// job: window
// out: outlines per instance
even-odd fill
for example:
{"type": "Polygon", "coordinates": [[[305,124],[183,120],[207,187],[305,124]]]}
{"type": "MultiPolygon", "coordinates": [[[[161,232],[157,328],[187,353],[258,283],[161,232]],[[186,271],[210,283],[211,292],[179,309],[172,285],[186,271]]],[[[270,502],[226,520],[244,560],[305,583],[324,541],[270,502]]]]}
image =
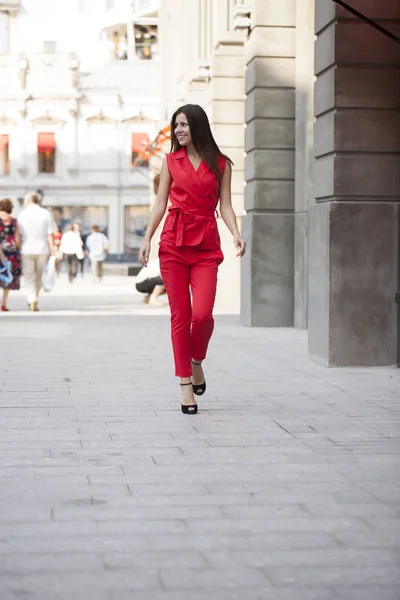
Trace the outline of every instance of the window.
{"type": "Polygon", "coordinates": [[[143,241],[148,222],[149,212],[149,206],[125,206],[125,213],[124,228],[125,232],[124,241],[124,252],[127,254],[134,254],[136,255],[143,241]]]}
{"type": "Polygon", "coordinates": [[[3,175],[7,175],[10,173],[9,150],[9,138],[8,134],[2,134],[0,137],[0,153],[2,172],[3,175]]]}
{"type": "Polygon", "coordinates": [[[52,53],[56,52],[57,41],[44,41],[43,45],[43,49],[44,53],[52,53]]]}
{"type": "Polygon", "coordinates": [[[38,133],[38,165],[40,173],[55,173],[56,146],[55,141],[55,133],[38,133]]]}
{"type": "Polygon", "coordinates": [[[81,227],[82,237],[85,238],[91,233],[91,227],[96,223],[99,227],[101,232],[108,236],[108,208],[104,206],[95,206],[91,205],[87,206],[71,206],[65,205],[63,206],[45,206],[51,211],[57,226],[61,228],[63,232],[68,231],[68,226],[72,223],[79,223],[81,227]]]}
{"type": "Polygon", "coordinates": [[[136,57],[141,60],[151,60],[157,55],[158,49],[158,29],[157,25],[144,25],[135,23],[134,25],[135,45],[136,57]]]}
{"type": "MultiPolygon", "coordinates": [[[[149,143],[149,137],[147,133],[144,132],[140,133],[132,133],[131,162],[132,166],[134,161],[138,156],[146,147],[149,143]]],[[[147,162],[141,166],[148,166],[147,162]]]]}

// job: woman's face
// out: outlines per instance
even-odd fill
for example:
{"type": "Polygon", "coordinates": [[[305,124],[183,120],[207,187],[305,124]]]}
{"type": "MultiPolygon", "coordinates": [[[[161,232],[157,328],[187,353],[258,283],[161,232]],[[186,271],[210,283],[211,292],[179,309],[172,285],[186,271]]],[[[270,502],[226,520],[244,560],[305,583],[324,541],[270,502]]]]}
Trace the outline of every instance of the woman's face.
{"type": "Polygon", "coordinates": [[[186,115],[183,113],[179,113],[176,118],[175,123],[174,132],[181,146],[186,146],[190,144],[192,140],[191,136],[190,129],[186,115]]]}

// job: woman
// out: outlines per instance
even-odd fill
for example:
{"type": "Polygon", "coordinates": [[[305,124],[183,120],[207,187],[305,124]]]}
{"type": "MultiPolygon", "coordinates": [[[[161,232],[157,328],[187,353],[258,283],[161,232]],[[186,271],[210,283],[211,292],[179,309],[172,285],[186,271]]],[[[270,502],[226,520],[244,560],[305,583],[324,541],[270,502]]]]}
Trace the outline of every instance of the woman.
{"type": "Polygon", "coordinates": [[[21,234],[16,219],[10,216],[14,206],[8,198],[0,200],[0,260],[3,264],[8,260],[11,264],[11,273],[13,278],[10,284],[0,280],[0,285],[3,289],[3,298],[1,307],[1,311],[8,312],[7,301],[10,290],[20,290],[21,266],[21,256],[20,252],[21,244],[21,234]]]}
{"type": "Polygon", "coordinates": [[[171,153],[166,156],[161,169],[159,190],[151,213],[144,241],[139,252],[139,261],[147,267],[150,253],[151,240],[166,210],[169,195],[171,203],[161,236],[159,251],[161,274],[169,299],[171,314],[171,330],[176,374],[180,379],[182,413],[196,415],[198,408],[193,394],[201,395],[207,390],[202,365],[214,327],[213,312],[216,291],[218,266],[223,260],[216,218],[216,208],[219,198],[221,216],[233,236],[233,241],[237,250],[237,256],[244,256],[246,243],[240,236],[231,202],[231,160],[220,151],[212,135],[207,115],[200,106],[188,104],[179,108],[174,114],[171,121],[171,153]]]}
{"type": "Polygon", "coordinates": [[[55,265],[58,277],[60,273],[62,254],[60,250],[60,249],[62,237],[62,230],[60,226],[57,226],[57,230],[54,234],[53,237],[53,241],[55,249],[55,259],[56,257],[55,265]]]}
{"type": "Polygon", "coordinates": [[[77,275],[78,263],[78,257],[82,255],[82,249],[83,243],[79,234],[75,230],[74,224],[70,224],[69,231],[63,234],[60,246],[60,252],[63,258],[66,258],[67,264],[68,279],[71,284],[77,275]]]}

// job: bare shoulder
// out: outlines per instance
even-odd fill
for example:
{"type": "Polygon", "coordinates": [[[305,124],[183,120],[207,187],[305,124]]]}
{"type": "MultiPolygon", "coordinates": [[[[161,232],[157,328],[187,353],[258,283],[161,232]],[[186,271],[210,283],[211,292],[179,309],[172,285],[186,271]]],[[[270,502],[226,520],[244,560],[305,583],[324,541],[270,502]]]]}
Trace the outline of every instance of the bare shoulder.
{"type": "Polygon", "coordinates": [[[171,178],[171,176],[168,163],[168,157],[172,155],[171,154],[167,154],[164,158],[162,163],[161,172],[161,174],[160,172],[162,178],[171,178]]]}
{"type": "Polygon", "coordinates": [[[232,169],[230,161],[225,158],[224,160],[224,164],[222,176],[222,181],[226,180],[230,180],[232,171],[232,169]]]}

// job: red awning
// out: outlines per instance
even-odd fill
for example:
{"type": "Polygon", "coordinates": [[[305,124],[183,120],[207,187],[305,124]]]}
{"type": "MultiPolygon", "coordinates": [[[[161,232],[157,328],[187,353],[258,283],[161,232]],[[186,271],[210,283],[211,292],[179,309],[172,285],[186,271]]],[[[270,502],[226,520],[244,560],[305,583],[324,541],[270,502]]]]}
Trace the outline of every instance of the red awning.
{"type": "Polygon", "coordinates": [[[132,152],[142,152],[149,143],[149,135],[146,133],[132,133],[132,152]]]}
{"type": "Polygon", "coordinates": [[[0,150],[3,150],[9,143],[9,138],[8,134],[1,134],[0,137],[0,150]]]}
{"type": "Polygon", "coordinates": [[[55,134],[53,133],[38,133],[38,152],[50,152],[54,150],[56,146],[55,139],[55,134]]]}

